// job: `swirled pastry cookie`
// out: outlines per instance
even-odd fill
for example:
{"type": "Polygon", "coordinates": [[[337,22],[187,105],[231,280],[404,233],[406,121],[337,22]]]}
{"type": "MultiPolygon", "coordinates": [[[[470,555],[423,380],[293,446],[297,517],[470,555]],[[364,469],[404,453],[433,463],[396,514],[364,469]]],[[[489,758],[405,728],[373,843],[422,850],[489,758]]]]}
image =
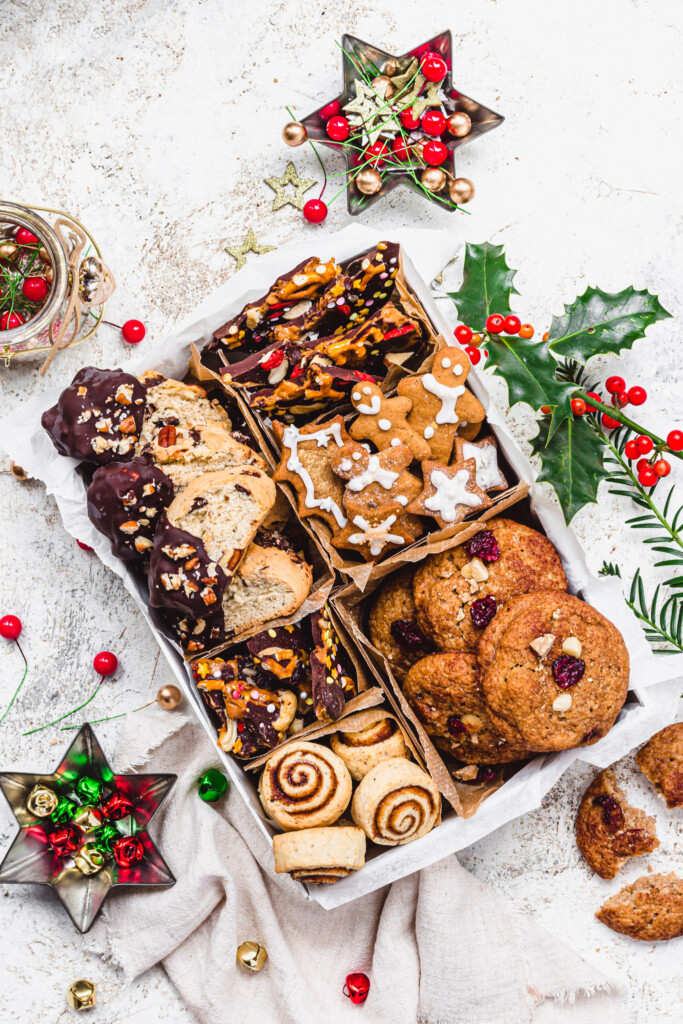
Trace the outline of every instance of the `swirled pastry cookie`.
{"type": "Polygon", "coordinates": [[[351,812],[354,822],[364,830],[369,839],[380,845],[393,846],[409,843],[427,834],[437,822],[440,810],[440,794],[429,776],[415,763],[404,758],[393,758],[380,762],[361,780],[354,795],[351,812]]]}
{"type": "Polygon", "coordinates": [[[351,798],[352,784],[351,777],[342,759],[326,747],[319,744],[304,742],[293,742],[276,751],[266,763],[259,785],[259,794],[266,813],[286,831],[332,825],[344,812],[351,798]]]}
{"type": "Polygon", "coordinates": [[[389,758],[406,758],[410,756],[400,728],[394,718],[382,718],[359,731],[339,731],[331,736],[330,743],[332,750],[340,756],[345,763],[353,779],[359,781],[376,765],[389,758]]]}
{"type": "Polygon", "coordinates": [[[273,848],[276,873],[289,873],[294,879],[303,883],[322,884],[332,884],[364,866],[365,858],[366,837],[362,829],[352,826],[334,826],[313,828],[278,834],[273,837],[273,848]]]}

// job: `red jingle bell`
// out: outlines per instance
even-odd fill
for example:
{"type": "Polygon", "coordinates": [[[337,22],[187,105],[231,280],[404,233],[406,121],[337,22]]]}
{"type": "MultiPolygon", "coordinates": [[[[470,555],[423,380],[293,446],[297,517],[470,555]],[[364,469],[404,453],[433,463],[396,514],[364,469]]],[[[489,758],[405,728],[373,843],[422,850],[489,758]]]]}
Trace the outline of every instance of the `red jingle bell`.
{"type": "Polygon", "coordinates": [[[370,981],[367,975],[361,972],[355,972],[347,976],[343,990],[343,994],[349,998],[354,1004],[361,1005],[366,1001],[370,987],[370,981]]]}
{"type": "Polygon", "coordinates": [[[123,836],[119,839],[115,840],[112,846],[112,851],[117,864],[121,867],[128,868],[139,862],[144,856],[144,848],[140,839],[133,836],[123,836]]]}
{"type": "Polygon", "coordinates": [[[111,820],[119,820],[132,814],[134,806],[131,800],[123,793],[115,792],[101,805],[102,812],[104,813],[105,817],[111,820]]]}
{"type": "Polygon", "coordinates": [[[311,199],[304,204],[303,211],[304,218],[310,223],[320,223],[325,220],[328,210],[327,205],[320,199],[311,199]]]}
{"type": "Polygon", "coordinates": [[[442,81],[446,76],[448,69],[447,64],[440,54],[434,52],[430,52],[421,60],[421,73],[427,81],[434,82],[442,81]]]}
{"type": "Polygon", "coordinates": [[[446,160],[448,153],[447,147],[443,143],[433,140],[425,144],[423,148],[423,157],[426,163],[431,166],[439,166],[446,160]]]}
{"type": "Polygon", "coordinates": [[[13,615],[7,615],[0,617],[0,636],[9,640],[17,640],[22,631],[22,624],[19,618],[13,615]]]}
{"type": "Polygon", "coordinates": [[[326,132],[329,138],[335,141],[343,141],[347,139],[350,133],[350,128],[349,123],[346,117],[339,115],[335,115],[326,123],[326,132]]]}
{"type": "Polygon", "coordinates": [[[447,121],[443,114],[438,110],[429,110],[424,114],[421,122],[421,126],[425,133],[431,136],[440,136],[445,130],[447,125],[447,121]]]}
{"type": "Polygon", "coordinates": [[[48,841],[55,853],[62,857],[75,852],[80,848],[84,840],[84,835],[80,828],[74,825],[68,825],[63,828],[49,835],[48,841]]]}

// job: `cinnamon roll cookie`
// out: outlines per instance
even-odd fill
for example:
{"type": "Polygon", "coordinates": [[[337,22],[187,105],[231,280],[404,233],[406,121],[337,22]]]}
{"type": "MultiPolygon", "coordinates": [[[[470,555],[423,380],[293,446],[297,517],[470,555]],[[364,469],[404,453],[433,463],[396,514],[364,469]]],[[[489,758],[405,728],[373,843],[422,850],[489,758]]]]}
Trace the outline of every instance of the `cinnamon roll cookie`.
{"type": "Polygon", "coordinates": [[[292,742],[275,752],[267,762],[259,783],[259,795],[266,814],[287,831],[331,825],[343,814],[351,799],[352,785],[351,777],[342,759],[328,748],[316,743],[292,742]]]}
{"type": "Polygon", "coordinates": [[[381,718],[359,731],[339,731],[331,736],[330,743],[332,750],[342,758],[354,780],[359,781],[373,768],[382,761],[391,758],[406,758],[410,756],[400,728],[394,718],[381,718]]]}
{"type": "Polygon", "coordinates": [[[303,883],[316,884],[332,884],[365,866],[366,837],[362,829],[352,826],[310,828],[273,836],[273,849],[276,873],[289,873],[292,878],[303,883]]]}
{"type": "Polygon", "coordinates": [[[404,758],[393,758],[380,762],[361,780],[354,795],[351,812],[354,822],[365,831],[368,838],[379,845],[390,846],[402,845],[413,841],[427,834],[438,821],[440,810],[440,794],[428,774],[415,763],[404,758]]]}

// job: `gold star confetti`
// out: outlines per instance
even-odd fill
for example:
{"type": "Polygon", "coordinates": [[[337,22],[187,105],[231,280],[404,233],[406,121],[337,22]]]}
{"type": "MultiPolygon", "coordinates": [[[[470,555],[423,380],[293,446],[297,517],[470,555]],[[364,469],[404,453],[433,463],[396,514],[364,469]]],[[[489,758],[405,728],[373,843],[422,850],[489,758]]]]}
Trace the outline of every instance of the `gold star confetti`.
{"type": "Polygon", "coordinates": [[[304,205],[304,193],[316,184],[315,179],[303,179],[298,176],[294,164],[290,161],[287,165],[285,173],[281,178],[275,177],[265,178],[264,182],[275,191],[276,195],[272,208],[274,212],[288,204],[294,206],[297,210],[302,210],[304,205]],[[294,185],[295,193],[286,193],[287,185],[294,185]]]}
{"type": "Polygon", "coordinates": [[[371,146],[382,134],[392,136],[400,130],[399,124],[391,109],[376,90],[361,80],[355,79],[354,84],[356,97],[342,108],[346,113],[351,115],[348,119],[352,127],[362,127],[368,142],[371,146]]]}
{"type": "Polygon", "coordinates": [[[225,251],[229,253],[236,261],[236,270],[240,270],[245,265],[247,255],[250,251],[257,255],[261,255],[278,248],[274,246],[262,245],[257,241],[252,228],[249,228],[246,236],[241,245],[232,247],[226,246],[225,251]]]}

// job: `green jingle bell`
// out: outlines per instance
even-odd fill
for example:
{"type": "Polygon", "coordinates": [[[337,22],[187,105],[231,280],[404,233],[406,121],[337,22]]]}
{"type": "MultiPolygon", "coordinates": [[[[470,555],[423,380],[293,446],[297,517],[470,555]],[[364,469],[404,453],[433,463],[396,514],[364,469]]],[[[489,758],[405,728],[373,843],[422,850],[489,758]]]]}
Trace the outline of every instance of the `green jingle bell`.
{"type": "Polygon", "coordinates": [[[96,803],[101,799],[104,789],[102,782],[91,777],[83,776],[78,779],[75,787],[78,797],[85,803],[96,803]]]}
{"type": "Polygon", "coordinates": [[[66,797],[60,796],[57,801],[57,804],[50,816],[51,820],[57,824],[64,824],[71,821],[78,805],[66,797]]]}
{"type": "Polygon", "coordinates": [[[121,832],[114,826],[110,824],[106,824],[97,829],[93,836],[93,840],[97,848],[107,855],[111,855],[112,851],[112,844],[121,837],[121,832]]]}
{"type": "Polygon", "coordinates": [[[198,781],[198,791],[201,798],[206,802],[216,802],[223,797],[228,788],[228,781],[224,774],[219,770],[214,768],[210,768],[203,773],[198,781]]]}
{"type": "Polygon", "coordinates": [[[94,843],[90,842],[83,845],[74,856],[74,862],[77,868],[85,875],[95,874],[105,866],[106,856],[94,843]]]}

